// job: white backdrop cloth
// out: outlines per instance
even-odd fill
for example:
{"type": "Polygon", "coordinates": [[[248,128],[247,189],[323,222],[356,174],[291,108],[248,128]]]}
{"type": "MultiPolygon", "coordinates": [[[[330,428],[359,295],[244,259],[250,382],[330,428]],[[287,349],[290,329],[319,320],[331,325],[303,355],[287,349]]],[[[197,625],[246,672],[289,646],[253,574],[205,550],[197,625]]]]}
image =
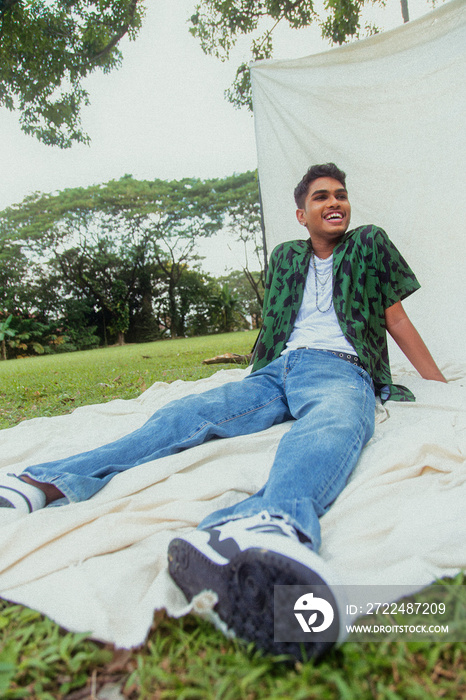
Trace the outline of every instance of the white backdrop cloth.
{"type": "MultiPolygon", "coordinates": [[[[303,228],[296,223],[293,189],[311,164],[332,161],[345,171],[352,209],[352,225],[375,224],[385,229],[418,276],[422,289],[406,301],[406,308],[436,358],[443,362],[462,358],[466,343],[464,266],[466,246],[466,225],[464,216],[455,214],[463,211],[466,152],[466,1],[453,0],[418,20],[359,42],[297,60],[270,60],[252,64],[251,72],[259,170],[268,253],[281,241],[303,237],[303,228]]],[[[392,349],[394,359],[401,359],[397,349],[392,349]]]]}
{"type": "MultiPolygon", "coordinates": [[[[0,511],[0,594],[8,600],[23,603],[50,616],[64,627],[126,648],[142,644],[152,623],[154,609],[165,608],[173,617],[185,614],[190,607],[169,577],[166,566],[167,547],[171,538],[196,526],[206,514],[238,501],[259,489],[266,480],[279,439],[290,426],[286,423],[249,437],[213,441],[183,453],[137,467],[116,477],[88,502],[44,509],[19,518],[7,508],[0,511]]],[[[343,584],[398,585],[400,595],[466,568],[466,391],[465,387],[466,365],[442,367],[450,384],[424,381],[413,373],[395,377],[415,391],[418,403],[388,404],[378,408],[376,433],[366,448],[351,481],[322,520],[322,554],[343,584]]],[[[13,428],[0,431],[0,469],[19,474],[27,465],[70,455],[110,441],[139,427],[156,409],[171,400],[227,382],[241,380],[248,370],[221,370],[208,379],[195,382],[157,383],[136,399],[80,408],[66,416],[28,420],[13,428]]]]}

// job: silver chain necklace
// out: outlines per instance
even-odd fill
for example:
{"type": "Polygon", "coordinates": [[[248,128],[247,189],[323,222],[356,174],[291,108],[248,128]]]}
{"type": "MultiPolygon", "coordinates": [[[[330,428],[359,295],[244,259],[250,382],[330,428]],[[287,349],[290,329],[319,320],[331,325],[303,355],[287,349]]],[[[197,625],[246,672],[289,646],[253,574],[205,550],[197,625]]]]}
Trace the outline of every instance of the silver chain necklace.
{"type": "Polygon", "coordinates": [[[311,256],[313,266],[315,275],[315,284],[316,306],[317,310],[322,313],[329,311],[333,303],[333,295],[332,293],[329,306],[325,309],[321,309],[319,306],[318,280],[323,288],[332,273],[332,269],[325,277],[325,279],[322,283],[322,276],[319,280],[317,268],[315,260],[315,255],[313,250],[311,256]]]}
{"type": "Polygon", "coordinates": [[[319,283],[322,287],[325,287],[329,279],[332,272],[332,270],[329,271],[331,272],[326,273],[322,273],[318,271],[316,267],[314,267],[316,278],[319,283]]]}

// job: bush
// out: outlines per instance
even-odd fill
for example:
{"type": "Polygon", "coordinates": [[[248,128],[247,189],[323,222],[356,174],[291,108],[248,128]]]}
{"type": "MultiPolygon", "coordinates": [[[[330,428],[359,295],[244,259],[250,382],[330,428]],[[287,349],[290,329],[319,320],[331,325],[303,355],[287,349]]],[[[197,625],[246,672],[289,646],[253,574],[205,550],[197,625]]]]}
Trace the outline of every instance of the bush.
{"type": "Polygon", "coordinates": [[[77,326],[79,327],[69,328],[67,330],[66,342],[56,348],[56,352],[68,352],[76,350],[87,350],[97,348],[100,344],[100,337],[96,334],[97,326],[77,326]]]}

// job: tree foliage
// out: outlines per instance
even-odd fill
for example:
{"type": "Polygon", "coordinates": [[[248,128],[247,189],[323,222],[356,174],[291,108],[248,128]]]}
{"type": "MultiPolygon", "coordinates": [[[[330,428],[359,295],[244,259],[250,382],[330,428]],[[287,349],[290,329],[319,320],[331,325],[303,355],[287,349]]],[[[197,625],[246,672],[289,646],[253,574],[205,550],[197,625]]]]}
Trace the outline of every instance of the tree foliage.
{"type": "MultiPolygon", "coordinates": [[[[279,24],[286,25],[293,29],[301,29],[315,23],[320,27],[322,36],[335,44],[341,44],[352,38],[358,38],[361,32],[372,33],[377,29],[371,26],[361,27],[361,12],[366,4],[384,4],[386,0],[325,0],[319,11],[314,0],[200,0],[190,20],[190,32],[199,39],[201,46],[205,53],[227,60],[239,37],[243,35],[251,35],[252,39],[250,50],[252,60],[269,59],[273,54],[273,33],[279,24]]],[[[235,81],[226,94],[229,100],[238,107],[247,106],[252,109],[251,89],[248,62],[243,62],[237,69],[235,81]]]]}
{"type": "Polygon", "coordinates": [[[61,285],[62,294],[77,294],[90,300],[93,306],[102,313],[105,327],[112,333],[122,334],[128,327],[130,302],[138,289],[145,285],[144,294],[150,294],[163,284],[165,309],[160,309],[160,323],[167,326],[173,336],[180,335],[176,289],[187,262],[193,259],[196,239],[210,235],[221,226],[221,214],[211,183],[193,179],[178,181],[138,181],[129,176],[98,186],[70,189],[51,195],[33,195],[5,212],[2,225],[10,231],[9,243],[22,241],[35,278],[47,268],[53,271],[57,286],[61,285]]]}
{"type": "Polygon", "coordinates": [[[250,271],[250,276],[254,281],[254,285],[251,285],[249,276],[244,275],[244,270],[235,270],[226,275],[217,278],[217,282],[222,286],[227,285],[231,293],[237,301],[237,304],[243,319],[249,318],[253,328],[260,328],[262,320],[262,311],[263,305],[262,301],[258,301],[256,290],[257,288],[261,293],[261,297],[263,297],[263,271],[250,271]]]}
{"type": "Polygon", "coordinates": [[[258,200],[256,174],[252,172],[219,179],[205,180],[186,178],[180,181],[139,181],[129,176],[100,185],[70,189],[51,194],[36,193],[0,213],[0,318],[13,313],[12,327],[19,331],[21,319],[31,319],[44,324],[39,341],[46,349],[60,337],[61,350],[94,346],[97,333],[105,345],[107,341],[123,343],[126,335],[133,341],[150,341],[169,333],[173,337],[203,332],[207,333],[245,324],[236,303],[228,287],[223,289],[211,278],[195,269],[198,263],[197,246],[199,241],[222,229],[232,229],[239,235],[251,235],[255,219],[250,219],[258,200]]]}
{"type": "Polygon", "coordinates": [[[7,359],[6,350],[6,338],[10,337],[14,337],[16,333],[10,326],[13,316],[11,313],[5,320],[0,321],[0,334],[1,356],[2,361],[7,359]]]}
{"type": "MultiPolygon", "coordinates": [[[[97,68],[107,73],[122,63],[122,54],[118,47],[120,40],[127,35],[132,39],[136,38],[144,16],[144,0],[0,0],[0,105],[19,112],[21,128],[25,133],[34,135],[44,143],[66,148],[77,142],[90,142],[81,125],[81,110],[89,101],[89,95],[83,85],[84,79],[97,68]]],[[[293,29],[301,29],[314,24],[318,25],[324,38],[335,44],[341,44],[364,33],[373,33],[378,29],[370,25],[361,26],[361,14],[365,6],[373,4],[384,5],[386,0],[327,0],[317,3],[312,0],[193,0],[194,10],[190,20],[190,32],[198,38],[205,53],[227,60],[239,37],[246,35],[251,36],[250,58],[255,60],[273,57],[273,33],[279,25],[286,25],[293,29]]],[[[233,85],[226,93],[229,100],[237,106],[252,106],[248,61],[238,67],[233,85]]],[[[407,0],[401,0],[404,21],[408,20],[407,0]]]]}
{"type": "Polygon", "coordinates": [[[122,58],[117,44],[127,33],[132,40],[136,36],[141,24],[143,9],[141,0],[0,0],[0,105],[19,112],[21,128],[25,133],[34,135],[45,144],[68,148],[75,142],[87,143],[89,139],[82,129],[80,115],[82,107],[88,103],[88,94],[83,85],[83,80],[97,68],[107,73],[120,64],[122,58]]]}
{"type": "Polygon", "coordinates": [[[228,193],[227,213],[225,219],[225,228],[233,239],[242,244],[244,253],[244,260],[242,266],[242,272],[253,293],[259,309],[258,317],[254,311],[253,316],[258,319],[261,314],[265,284],[264,255],[262,235],[261,214],[257,177],[250,171],[235,177],[237,186],[228,193]]]}

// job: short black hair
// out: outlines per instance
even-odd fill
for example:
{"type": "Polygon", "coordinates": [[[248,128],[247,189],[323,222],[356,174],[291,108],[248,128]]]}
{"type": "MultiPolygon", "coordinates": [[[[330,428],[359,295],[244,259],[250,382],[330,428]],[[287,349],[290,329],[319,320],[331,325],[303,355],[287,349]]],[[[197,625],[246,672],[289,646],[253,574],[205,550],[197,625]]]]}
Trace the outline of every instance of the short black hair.
{"type": "Polygon", "coordinates": [[[346,174],[333,163],[331,162],[326,164],[312,165],[294,190],[294,195],[296,204],[299,209],[304,209],[304,202],[309,190],[310,184],[315,180],[321,177],[330,177],[339,181],[346,190],[346,174]]]}

